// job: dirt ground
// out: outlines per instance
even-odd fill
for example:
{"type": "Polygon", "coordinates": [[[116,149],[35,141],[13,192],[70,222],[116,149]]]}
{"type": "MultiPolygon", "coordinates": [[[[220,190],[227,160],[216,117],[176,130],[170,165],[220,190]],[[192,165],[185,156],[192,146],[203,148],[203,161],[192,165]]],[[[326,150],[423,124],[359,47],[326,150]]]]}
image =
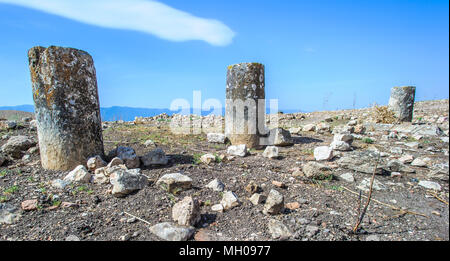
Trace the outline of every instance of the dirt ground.
{"type": "MultiPolygon", "coordinates": [[[[295,145],[280,148],[280,159],[270,160],[262,156],[262,150],[251,150],[249,156],[207,165],[198,162],[199,157],[205,153],[226,154],[227,144],[212,144],[207,142],[206,134],[177,136],[171,134],[168,121],[158,120],[149,124],[109,123],[103,133],[106,154],[117,146],[131,146],[140,157],[152,149],[143,145],[148,139],[153,140],[170,158],[169,164],[163,167],[142,169],[142,174],[148,176],[151,181],[147,187],[124,198],[115,198],[109,193],[112,185],[73,184],[64,190],[55,189],[50,185],[52,180],[64,177],[68,172],[48,171],[41,168],[39,153],[28,154],[32,157],[26,160],[8,160],[0,169],[0,201],[20,208],[22,201],[38,198],[39,208],[33,211],[21,211],[22,218],[13,225],[0,224],[0,240],[65,240],[70,236],[89,241],[112,241],[121,240],[156,241],[161,240],[149,231],[149,225],[124,214],[129,213],[153,224],[171,221],[172,206],[187,195],[202,201],[202,218],[196,228],[197,235],[190,240],[203,239],[224,241],[262,241],[273,240],[267,226],[269,219],[281,220],[293,234],[290,240],[299,241],[432,241],[449,240],[449,228],[448,143],[443,142],[441,137],[448,137],[448,132],[438,137],[427,137],[418,141],[423,147],[409,152],[416,157],[425,156],[432,158],[436,164],[447,165],[446,179],[430,179],[431,168],[409,166],[415,173],[402,173],[398,176],[379,175],[375,178],[387,188],[381,191],[374,191],[372,202],[357,234],[350,233],[358,218],[358,186],[363,179],[370,178],[371,174],[361,173],[340,167],[337,162],[346,152],[325,163],[332,169],[332,179],[316,180],[293,176],[294,169],[314,160],[313,151],[317,146],[328,146],[333,140],[332,133],[302,132],[293,136],[295,145]],[[251,195],[244,188],[252,181],[259,185],[266,196],[272,188],[283,194],[286,203],[298,203],[299,207],[292,210],[285,208],[280,215],[269,216],[262,213],[263,205],[254,206],[248,199],[251,195]],[[175,195],[162,190],[154,184],[161,175],[178,172],[191,177],[193,181],[193,188],[175,195]],[[232,191],[240,198],[241,205],[223,213],[211,211],[211,206],[220,202],[222,194],[204,187],[216,177],[222,181],[228,190],[232,191]],[[442,185],[442,190],[434,192],[418,185],[418,180],[432,180],[442,185]],[[352,172],[356,181],[351,183],[339,178],[340,174],[352,172]],[[285,189],[274,186],[273,181],[285,183],[285,189]],[[63,207],[60,202],[71,202],[73,206],[63,207]]],[[[327,112],[307,114],[283,115],[282,126],[286,128],[315,123],[344,114],[362,119],[367,110],[327,112]]],[[[415,118],[438,114],[448,119],[448,100],[441,102],[421,103],[417,105],[415,118]]],[[[391,148],[395,146],[408,150],[407,145],[394,142],[380,143],[382,132],[374,132],[371,136],[377,141],[373,144],[378,150],[391,155],[391,148]]],[[[3,132],[0,136],[27,135],[37,140],[37,132],[27,127],[3,132]]],[[[366,151],[371,146],[363,140],[354,140],[352,153],[366,151]]],[[[337,118],[328,123],[333,127],[349,121],[337,118]]],[[[7,139],[1,139],[0,146],[6,143],[7,139]]],[[[363,197],[361,205],[367,201],[363,197]]],[[[375,165],[375,158],[371,163],[375,165]]]]}

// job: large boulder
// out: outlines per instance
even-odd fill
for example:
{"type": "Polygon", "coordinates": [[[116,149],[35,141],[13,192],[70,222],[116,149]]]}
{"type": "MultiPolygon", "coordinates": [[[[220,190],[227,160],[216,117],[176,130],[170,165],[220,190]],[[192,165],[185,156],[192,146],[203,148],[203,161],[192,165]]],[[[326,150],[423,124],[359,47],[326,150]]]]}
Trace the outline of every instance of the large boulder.
{"type": "Polygon", "coordinates": [[[269,144],[266,145],[280,146],[280,147],[284,146],[288,146],[293,145],[293,140],[289,131],[287,131],[281,128],[270,129],[269,140],[269,144]]]}
{"type": "Polygon", "coordinates": [[[224,144],[226,142],[226,138],[225,134],[219,133],[208,133],[207,135],[207,139],[209,143],[215,143],[224,144]]]}
{"type": "Polygon", "coordinates": [[[247,148],[246,144],[243,144],[239,145],[235,145],[228,147],[227,152],[227,154],[240,157],[244,157],[246,156],[248,152],[247,153],[247,148]]]}
{"type": "Polygon", "coordinates": [[[334,156],[332,148],[331,148],[327,146],[323,146],[315,148],[314,153],[314,157],[316,161],[324,161],[331,160],[334,156]]]}

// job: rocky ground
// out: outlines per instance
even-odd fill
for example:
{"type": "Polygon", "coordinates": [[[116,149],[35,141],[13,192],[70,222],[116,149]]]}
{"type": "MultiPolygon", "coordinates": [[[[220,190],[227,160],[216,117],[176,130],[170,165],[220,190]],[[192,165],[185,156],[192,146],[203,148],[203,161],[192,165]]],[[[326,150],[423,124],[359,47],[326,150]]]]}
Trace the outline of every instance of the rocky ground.
{"type": "Polygon", "coordinates": [[[239,148],[229,150],[229,144],[210,143],[206,134],[194,135],[173,135],[168,128],[173,118],[163,115],[148,119],[138,119],[134,122],[104,122],[105,161],[90,161],[91,171],[81,167],[75,172],[48,171],[41,168],[35,122],[28,119],[14,123],[0,122],[0,147],[0,240],[161,240],[166,239],[206,241],[224,240],[255,241],[278,240],[313,241],[428,241],[449,240],[449,212],[448,208],[449,188],[449,106],[448,100],[417,102],[413,123],[384,124],[371,109],[291,114],[280,114],[280,127],[290,131],[291,135],[280,133],[292,145],[262,150],[249,150],[245,157],[238,156],[239,148]],[[358,204],[364,205],[374,167],[377,166],[372,200],[358,233],[350,233],[358,218],[358,204]],[[103,167],[117,156],[121,158],[115,167],[103,167]],[[133,148],[125,151],[115,150],[118,146],[133,148]],[[165,174],[181,173],[169,180],[165,174]],[[358,199],[360,190],[363,196],[360,204],[358,199]],[[167,231],[175,231],[170,237],[167,231]]]}

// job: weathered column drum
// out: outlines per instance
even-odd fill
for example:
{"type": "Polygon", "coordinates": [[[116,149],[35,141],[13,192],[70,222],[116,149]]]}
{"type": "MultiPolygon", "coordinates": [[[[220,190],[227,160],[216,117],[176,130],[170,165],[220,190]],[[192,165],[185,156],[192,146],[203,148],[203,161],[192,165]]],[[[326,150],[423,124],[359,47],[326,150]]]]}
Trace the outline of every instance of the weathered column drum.
{"type": "Polygon", "coordinates": [[[260,131],[264,130],[265,118],[265,70],[264,65],[257,63],[244,63],[233,65],[228,67],[227,77],[226,100],[225,125],[225,133],[233,145],[237,145],[246,144],[248,148],[255,148],[260,146],[260,131]]]}
{"type": "Polygon", "coordinates": [[[394,112],[395,116],[402,122],[412,122],[413,118],[413,115],[415,99],[416,87],[412,86],[407,86],[405,87],[394,87],[391,92],[391,95],[389,103],[389,109],[394,112]]]}
{"type": "Polygon", "coordinates": [[[33,95],[42,167],[51,170],[71,170],[79,165],[85,165],[88,157],[98,155],[104,156],[100,109],[97,85],[96,72],[92,57],[87,53],[77,49],[52,46],[48,48],[40,47],[34,47],[28,51],[29,65],[31,75],[33,95]]]}

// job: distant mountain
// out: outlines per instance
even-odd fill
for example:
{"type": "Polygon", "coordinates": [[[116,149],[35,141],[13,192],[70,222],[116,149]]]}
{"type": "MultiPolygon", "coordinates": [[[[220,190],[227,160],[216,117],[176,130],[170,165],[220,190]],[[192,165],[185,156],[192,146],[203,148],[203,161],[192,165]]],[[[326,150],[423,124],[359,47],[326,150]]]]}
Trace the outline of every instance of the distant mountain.
{"type": "MultiPolygon", "coordinates": [[[[176,111],[172,111],[168,109],[141,108],[125,107],[115,106],[113,107],[105,108],[101,108],[101,116],[103,121],[115,121],[119,120],[128,121],[134,121],[135,117],[151,117],[165,113],[169,115],[177,114],[181,114],[181,110],[176,111]]],[[[18,106],[4,106],[0,107],[0,110],[10,110],[30,112],[34,112],[34,105],[20,105],[18,106]]],[[[279,110],[285,113],[292,113],[299,112],[298,110],[279,110]]],[[[201,115],[205,116],[210,114],[214,111],[202,111],[201,115]]],[[[224,107],[221,111],[222,115],[226,114],[224,107]]],[[[267,114],[271,111],[267,108],[267,114]]],[[[190,113],[193,114],[193,109],[191,109],[190,113]]]]}

